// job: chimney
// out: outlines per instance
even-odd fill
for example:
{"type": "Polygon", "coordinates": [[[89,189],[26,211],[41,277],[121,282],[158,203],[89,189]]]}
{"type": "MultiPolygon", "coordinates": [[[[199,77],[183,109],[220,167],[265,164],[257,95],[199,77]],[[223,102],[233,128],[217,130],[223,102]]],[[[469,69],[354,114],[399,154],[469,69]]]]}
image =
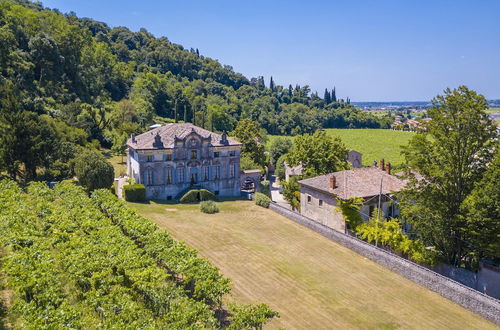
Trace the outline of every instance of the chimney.
{"type": "Polygon", "coordinates": [[[136,143],[136,139],[135,138],[136,136],[133,132],[131,135],[131,139],[132,143],[136,143]]]}
{"type": "Polygon", "coordinates": [[[337,186],[336,181],[336,177],[332,174],[329,180],[330,186],[331,189],[335,189],[337,186]]]}
{"type": "Polygon", "coordinates": [[[386,166],[386,170],[387,174],[389,174],[390,176],[391,172],[391,163],[389,162],[387,162],[386,166]]]}
{"type": "Polygon", "coordinates": [[[384,171],[385,171],[385,160],[382,158],[380,161],[380,169],[384,171]]]}

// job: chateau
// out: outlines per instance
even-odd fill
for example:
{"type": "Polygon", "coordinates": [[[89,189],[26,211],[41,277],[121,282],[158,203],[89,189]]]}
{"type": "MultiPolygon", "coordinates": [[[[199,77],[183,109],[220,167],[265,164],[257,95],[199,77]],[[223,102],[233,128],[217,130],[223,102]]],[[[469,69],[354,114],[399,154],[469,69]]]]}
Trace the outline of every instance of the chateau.
{"type": "Polygon", "coordinates": [[[127,162],[127,173],[138,183],[146,185],[146,198],[169,200],[178,198],[190,188],[201,188],[209,190],[220,196],[240,196],[240,159],[241,143],[229,138],[226,133],[217,134],[188,123],[171,123],[153,129],[137,136],[133,135],[127,142],[128,149],[127,162]]]}

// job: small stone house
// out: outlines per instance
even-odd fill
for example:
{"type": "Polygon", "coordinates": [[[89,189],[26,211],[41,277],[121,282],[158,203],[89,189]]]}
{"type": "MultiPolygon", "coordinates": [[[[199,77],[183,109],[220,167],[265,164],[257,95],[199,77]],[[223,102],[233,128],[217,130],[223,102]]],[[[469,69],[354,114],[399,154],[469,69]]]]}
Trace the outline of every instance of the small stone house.
{"type": "Polygon", "coordinates": [[[390,174],[390,165],[387,170],[376,167],[354,169],[336,172],[299,181],[300,187],[301,214],[309,218],[344,233],[346,228],[345,222],[341,213],[337,208],[337,198],[347,200],[353,197],[360,197],[364,199],[364,203],[360,211],[364,221],[368,220],[369,216],[378,205],[380,192],[382,189],[382,194],[380,199],[381,205],[381,209],[386,217],[393,217],[399,215],[399,210],[389,197],[392,193],[399,192],[404,186],[406,182],[390,174]]]}
{"type": "Polygon", "coordinates": [[[127,173],[138,183],[146,185],[146,198],[167,200],[174,199],[190,188],[201,188],[209,190],[220,196],[240,196],[240,153],[242,144],[228,137],[225,133],[217,134],[188,123],[173,123],[158,127],[137,136],[132,135],[127,144],[127,173]]]}

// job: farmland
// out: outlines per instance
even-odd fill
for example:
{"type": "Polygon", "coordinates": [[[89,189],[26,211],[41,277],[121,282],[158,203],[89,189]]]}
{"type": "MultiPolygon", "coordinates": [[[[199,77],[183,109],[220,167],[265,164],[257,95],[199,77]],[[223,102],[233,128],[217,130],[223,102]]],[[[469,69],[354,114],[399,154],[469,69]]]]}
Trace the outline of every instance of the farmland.
{"type": "Polygon", "coordinates": [[[313,329],[326,328],[455,328],[495,328],[491,323],[436,294],[321,236],[267,209],[261,208],[248,201],[227,201],[219,203],[220,213],[209,215],[201,213],[198,205],[193,205],[152,202],[142,204],[128,203],[132,207],[180,240],[197,249],[204,256],[209,258],[233,284],[231,299],[242,303],[261,301],[280,312],[281,317],[270,322],[269,328],[313,329]]]}
{"type": "MultiPolygon", "coordinates": [[[[363,153],[363,166],[370,166],[374,160],[379,160],[383,157],[386,161],[390,161],[393,166],[401,166],[404,160],[401,154],[401,146],[406,145],[414,133],[410,132],[397,131],[384,129],[325,129],[328,135],[340,137],[348,149],[352,149],[363,153]]],[[[268,146],[273,139],[277,136],[269,136],[268,146]]]]}

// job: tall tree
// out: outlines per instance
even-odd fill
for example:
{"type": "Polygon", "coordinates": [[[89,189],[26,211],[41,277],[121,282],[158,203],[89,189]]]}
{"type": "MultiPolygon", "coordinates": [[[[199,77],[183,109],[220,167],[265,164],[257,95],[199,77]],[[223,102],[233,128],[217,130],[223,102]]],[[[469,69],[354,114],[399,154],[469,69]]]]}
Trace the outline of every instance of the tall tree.
{"type": "Polygon", "coordinates": [[[332,102],[337,102],[336,91],[335,87],[334,87],[331,94],[331,98],[332,102]]]}
{"type": "Polygon", "coordinates": [[[271,75],[270,80],[269,89],[273,92],[275,92],[276,87],[272,77],[271,75]]]}
{"type": "Polygon", "coordinates": [[[331,103],[331,97],[330,93],[326,87],[325,90],[324,95],[324,99],[325,105],[327,105],[331,103]]]}
{"type": "Polygon", "coordinates": [[[232,133],[232,135],[236,138],[243,144],[242,149],[242,155],[246,155],[250,157],[256,164],[263,166],[265,163],[264,145],[262,143],[263,137],[262,131],[260,130],[258,122],[247,119],[241,119],[232,133]]]}
{"type": "Polygon", "coordinates": [[[433,108],[427,112],[432,120],[427,123],[428,133],[419,133],[412,138],[403,153],[410,168],[423,176],[421,180],[412,180],[401,196],[402,215],[412,224],[414,229],[426,244],[434,246],[443,260],[451,265],[471,267],[474,261],[470,254],[467,225],[462,208],[462,204],[486,170],[486,165],[491,162],[496,145],[497,146],[495,125],[488,117],[486,111],[488,104],[484,97],[461,85],[458,89],[444,91],[444,95],[437,96],[433,101],[433,108]]]}

